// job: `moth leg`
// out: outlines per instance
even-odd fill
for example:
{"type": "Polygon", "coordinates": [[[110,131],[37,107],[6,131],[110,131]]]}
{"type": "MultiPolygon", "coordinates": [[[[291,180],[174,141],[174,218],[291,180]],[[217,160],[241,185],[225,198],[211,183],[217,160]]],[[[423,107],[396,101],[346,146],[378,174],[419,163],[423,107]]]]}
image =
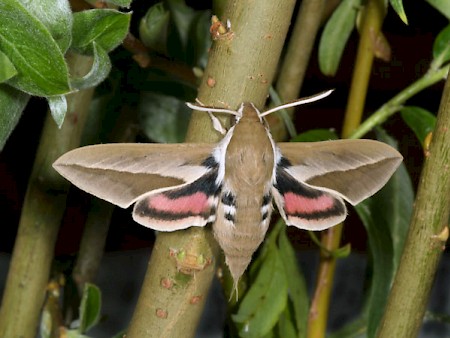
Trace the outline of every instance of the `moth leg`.
{"type": "Polygon", "coordinates": [[[208,115],[209,115],[211,119],[213,124],[213,128],[221,134],[224,135],[227,133],[227,129],[223,127],[219,119],[215,116],[214,116],[212,112],[208,111],[208,115]]]}
{"type": "MultiPolygon", "coordinates": [[[[227,133],[227,129],[223,127],[223,126],[218,118],[216,116],[215,117],[211,111],[207,111],[208,114],[213,124],[213,128],[217,131],[222,135],[224,135],[227,133]]],[[[202,106],[205,106],[197,97],[195,101],[202,106]]]]}

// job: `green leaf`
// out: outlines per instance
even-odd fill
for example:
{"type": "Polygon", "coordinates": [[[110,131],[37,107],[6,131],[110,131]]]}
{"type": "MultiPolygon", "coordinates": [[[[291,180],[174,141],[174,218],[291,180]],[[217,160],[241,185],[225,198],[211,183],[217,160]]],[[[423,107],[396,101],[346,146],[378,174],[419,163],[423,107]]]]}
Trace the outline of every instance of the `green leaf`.
{"type": "Polygon", "coordinates": [[[187,61],[189,65],[200,67],[203,69],[206,68],[208,57],[209,50],[211,46],[211,39],[209,31],[211,16],[210,11],[201,11],[195,16],[191,25],[191,29],[189,33],[188,45],[186,50],[187,54],[187,61]]]}
{"type": "Polygon", "coordinates": [[[398,15],[402,21],[406,24],[408,24],[408,22],[406,14],[403,7],[403,0],[389,0],[389,1],[391,5],[398,15]]]}
{"type": "MultiPolygon", "coordinates": [[[[286,234],[285,226],[281,231],[279,237],[278,242],[280,250],[280,254],[284,264],[285,270],[289,275],[287,279],[289,296],[289,300],[292,304],[294,320],[298,331],[296,337],[301,338],[306,337],[307,333],[307,325],[309,309],[309,297],[306,282],[302,273],[300,270],[298,261],[296,257],[295,252],[286,234]]],[[[287,319],[283,319],[283,326],[290,325],[284,321],[287,319]]],[[[286,327],[285,330],[290,331],[290,327],[286,327]]],[[[280,337],[288,337],[285,335],[280,335],[280,337]]]]}
{"type": "Polygon", "coordinates": [[[306,337],[306,335],[298,335],[295,329],[295,327],[292,321],[289,305],[288,307],[287,305],[284,311],[280,317],[277,326],[277,335],[278,337],[289,338],[293,338],[306,337]]]}
{"type": "Polygon", "coordinates": [[[0,84],[0,151],[2,150],[7,140],[11,133],[14,129],[17,124],[28,101],[30,97],[29,95],[4,84],[0,84]]]}
{"type": "Polygon", "coordinates": [[[314,129],[299,134],[290,141],[295,142],[313,142],[340,139],[334,130],[326,129],[314,129]]]}
{"type": "Polygon", "coordinates": [[[7,82],[14,87],[33,95],[42,96],[47,96],[58,95],[66,93],[70,90],[68,80],[68,70],[62,53],[59,47],[45,26],[24,8],[20,2],[16,0],[4,0],[0,2],[0,49],[9,59],[14,65],[19,74],[11,79],[7,82]]]}
{"type": "Polygon", "coordinates": [[[80,333],[76,330],[68,330],[66,331],[67,335],[67,338],[91,338],[88,336],[84,335],[80,333]]]}
{"type": "Polygon", "coordinates": [[[87,331],[97,323],[100,317],[101,305],[101,293],[100,289],[96,286],[90,283],[86,283],[84,289],[82,298],[80,306],[80,327],[78,328],[78,332],[83,333],[87,331]]]}
{"type": "Polygon", "coordinates": [[[39,327],[39,333],[41,338],[51,338],[52,317],[50,313],[45,307],[42,311],[40,324],[39,327]]]}
{"type": "Polygon", "coordinates": [[[110,9],[93,9],[80,12],[74,13],[73,34],[73,38],[72,47],[83,53],[89,54],[93,53],[92,47],[94,42],[107,52],[109,52],[118,46],[123,40],[128,32],[131,13],[122,13],[118,11],[110,9]]]}
{"type": "Polygon", "coordinates": [[[146,14],[141,20],[139,28],[139,34],[142,41],[146,46],[155,51],[165,55],[167,54],[167,41],[169,24],[170,14],[164,7],[163,3],[157,3],[149,8],[146,14]]]}
{"type": "Polygon", "coordinates": [[[186,106],[184,102],[172,96],[165,95],[151,92],[146,92],[141,95],[141,100],[138,107],[140,124],[148,138],[156,142],[171,143],[181,142],[184,140],[190,117],[190,109],[186,106]]]}
{"type": "Polygon", "coordinates": [[[108,55],[105,50],[94,42],[93,45],[94,57],[94,61],[91,69],[88,74],[81,78],[77,79],[73,79],[71,82],[72,87],[79,90],[96,86],[104,80],[105,80],[109,73],[111,69],[111,63],[108,55]]]}
{"type": "MultiPolygon", "coordinates": [[[[373,267],[370,293],[367,302],[368,336],[373,338],[379,325],[387,300],[394,276],[398,266],[407,232],[412,211],[413,199],[412,185],[403,163],[386,185],[375,195],[359,204],[355,208],[367,230],[373,267]]],[[[378,133],[382,141],[393,144],[393,140],[380,130],[378,133]]]]}
{"type": "Polygon", "coordinates": [[[436,117],[430,112],[426,110],[419,107],[413,106],[406,106],[401,109],[401,115],[406,124],[408,125],[415,134],[421,144],[424,144],[424,141],[427,135],[434,130],[436,121],[436,117]]]}
{"type": "Polygon", "coordinates": [[[121,338],[126,337],[126,330],[123,330],[119,332],[112,337],[110,338],[121,338]]]}
{"type": "Polygon", "coordinates": [[[104,0],[104,2],[110,4],[115,5],[120,7],[124,7],[128,8],[130,5],[132,1],[133,0],[104,0]]]}
{"type": "Polygon", "coordinates": [[[433,46],[433,55],[434,59],[439,59],[439,64],[441,65],[450,60],[450,25],[449,25],[439,32],[435,40],[433,46]]]}
{"type": "Polygon", "coordinates": [[[354,27],[357,13],[362,4],[362,0],[343,0],[339,5],[325,26],[320,40],[318,56],[319,60],[319,66],[323,74],[330,76],[335,75],[341,59],[344,48],[354,27]]]}
{"type": "Polygon", "coordinates": [[[359,317],[353,321],[341,328],[337,331],[327,335],[327,338],[367,338],[367,319],[364,314],[359,317]]]}
{"type": "Polygon", "coordinates": [[[450,1],[446,0],[426,0],[426,2],[427,2],[436,9],[449,20],[450,20],[450,1]]]}
{"type": "Polygon", "coordinates": [[[67,103],[66,99],[64,95],[60,95],[62,96],[57,96],[47,97],[47,99],[52,116],[59,129],[62,125],[67,111],[67,103]]]}
{"type": "Polygon", "coordinates": [[[72,22],[73,21],[71,9],[68,0],[43,0],[35,1],[21,0],[22,3],[27,10],[44,24],[51,34],[53,38],[60,48],[63,54],[65,53],[69,47],[71,42],[72,22]]]}
{"type": "Polygon", "coordinates": [[[171,15],[181,41],[183,48],[184,51],[188,44],[190,28],[192,22],[196,14],[194,10],[186,5],[184,0],[167,0],[167,4],[170,10],[171,15]]]}
{"type": "Polygon", "coordinates": [[[285,310],[287,299],[287,285],[286,274],[281,256],[275,246],[271,245],[266,254],[266,259],[263,265],[262,265],[254,282],[245,296],[239,308],[238,314],[232,315],[233,320],[237,323],[241,324],[240,336],[245,338],[256,337],[261,337],[267,334],[275,325],[280,315],[285,310]]]}
{"type": "Polygon", "coordinates": [[[0,51],[0,83],[3,83],[17,74],[17,71],[14,65],[4,53],[0,51]]]}

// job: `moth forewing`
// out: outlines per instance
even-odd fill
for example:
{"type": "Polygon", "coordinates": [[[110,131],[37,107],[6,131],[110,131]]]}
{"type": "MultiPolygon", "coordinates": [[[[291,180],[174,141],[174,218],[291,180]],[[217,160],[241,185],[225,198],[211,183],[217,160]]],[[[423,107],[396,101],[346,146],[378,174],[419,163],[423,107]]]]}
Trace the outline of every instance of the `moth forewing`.
{"type": "Polygon", "coordinates": [[[339,140],[332,141],[305,143],[278,143],[279,150],[287,160],[289,164],[286,169],[295,179],[310,186],[333,192],[354,205],[375,193],[383,187],[401,163],[403,157],[397,150],[382,142],[371,140],[339,140]]]}
{"type": "Polygon", "coordinates": [[[77,187],[123,208],[127,208],[143,195],[153,190],[168,187],[172,187],[194,181],[207,173],[208,169],[203,162],[211,155],[214,145],[210,144],[123,144],[117,143],[82,147],[71,151],[61,156],[53,165],[54,169],[77,187]]]}

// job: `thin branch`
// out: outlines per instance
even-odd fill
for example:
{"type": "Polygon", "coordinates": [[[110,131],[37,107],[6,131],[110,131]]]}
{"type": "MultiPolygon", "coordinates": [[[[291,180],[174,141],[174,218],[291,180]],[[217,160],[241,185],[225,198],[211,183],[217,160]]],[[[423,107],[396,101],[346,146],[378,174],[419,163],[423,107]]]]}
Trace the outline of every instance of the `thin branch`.
{"type": "Polygon", "coordinates": [[[446,77],[450,68],[450,64],[439,69],[431,69],[427,74],[416,81],[402,91],[387,102],[362,123],[348,138],[360,138],[376,126],[381,124],[385,121],[392,115],[402,109],[404,103],[419,92],[440,81],[446,77]]]}
{"type": "MultiPolygon", "coordinates": [[[[360,124],[370,78],[370,72],[372,67],[374,55],[371,36],[379,34],[385,14],[384,0],[369,0],[366,5],[361,34],[352,81],[343,128],[342,137],[346,139],[355,128],[360,124]]],[[[326,250],[321,250],[321,255],[315,293],[312,300],[308,326],[308,337],[313,338],[325,337],[329,306],[336,264],[336,258],[327,254],[327,251],[334,251],[338,249],[340,245],[343,227],[342,223],[322,233],[322,243],[326,250]]]]}
{"type": "MultiPolygon", "coordinates": [[[[276,87],[276,91],[280,97],[283,103],[292,101],[298,97],[301,89],[312,51],[317,34],[323,15],[325,4],[325,0],[304,0],[301,4],[288,45],[287,51],[280,69],[280,73],[277,80],[276,87]]],[[[281,140],[286,138],[286,129],[283,123],[279,123],[279,119],[273,118],[268,119],[270,124],[272,135],[274,139],[281,140]]],[[[289,112],[292,114],[292,108],[289,112]]]]}

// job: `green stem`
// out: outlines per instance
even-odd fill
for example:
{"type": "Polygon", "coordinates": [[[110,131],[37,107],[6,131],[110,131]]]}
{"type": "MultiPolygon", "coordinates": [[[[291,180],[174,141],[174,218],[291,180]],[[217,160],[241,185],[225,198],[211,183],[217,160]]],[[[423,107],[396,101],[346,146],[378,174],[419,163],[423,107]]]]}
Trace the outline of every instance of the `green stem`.
{"type": "Polygon", "coordinates": [[[446,78],[450,68],[450,64],[444,67],[435,71],[430,71],[418,80],[403,90],[382,106],[360,125],[348,138],[356,139],[360,138],[376,126],[381,124],[385,121],[392,115],[402,109],[402,105],[409,99],[424,89],[446,78]]]}
{"type": "Polygon", "coordinates": [[[450,122],[450,79],[448,78],[445,86],[429,151],[429,155],[425,157],[425,161],[421,176],[408,235],[403,253],[377,337],[381,338],[394,337],[417,337],[421,327],[437,267],[449,235],[448,223],[450,212],[450,134],[449,130],[450,122]]]}
{"type": "Polygon", "coordinates": [[[86,221],[75,266],[72,275],[77,286],[80,295],[82,294],[85,283],[92,282],[99,268],[104,251],[104,249],[114,206],[109,203],[92,196],[89,211],[86,221]]]}

